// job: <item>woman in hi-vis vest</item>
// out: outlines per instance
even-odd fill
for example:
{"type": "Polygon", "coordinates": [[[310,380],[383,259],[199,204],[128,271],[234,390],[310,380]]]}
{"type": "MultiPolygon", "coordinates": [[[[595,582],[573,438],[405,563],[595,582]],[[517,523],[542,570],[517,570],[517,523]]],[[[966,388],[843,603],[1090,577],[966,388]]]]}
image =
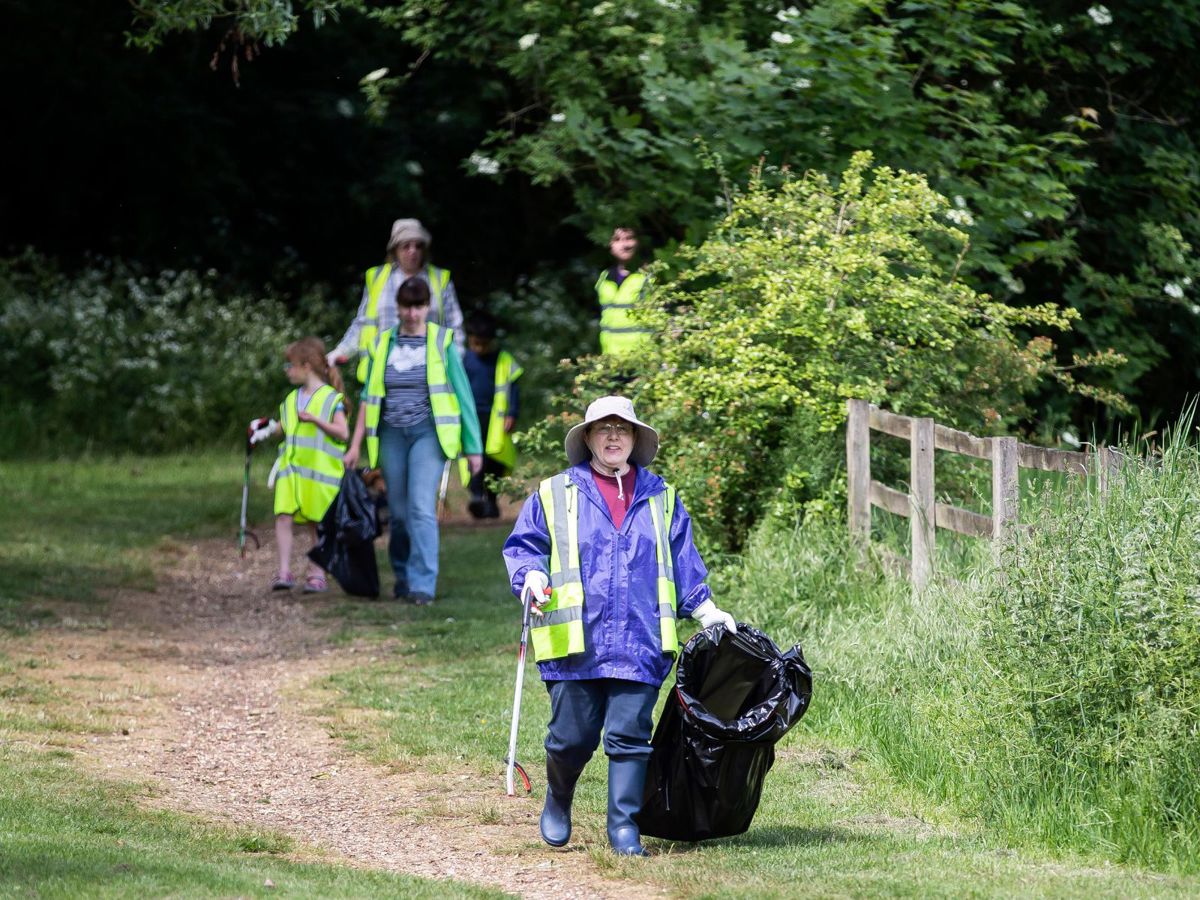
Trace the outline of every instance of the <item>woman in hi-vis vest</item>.
{"type": "Polygon", "coordinates": [[[640,811],[649,755],[653,707],[678,651],[676,618],[695,618],[704,627],[718,623],[736,631],[733,618],[713,605],[704,564],[694,544],[690,518],[671,486],[647,469],[659,447],[658,432],[637,419],[631,401],[622,397],[604,397],[589,405],[584,422],[571,429],[564,444],[570,468],[547,480],[527,500],[503,551],[514,593],[522,597],[527,589],[536,600],[530,638],[542,678],[550,692],[551,714],[545,746],[547,755],[547,794],[539,825],[543,839],[552,846],[565,846],[571,834],[571,802],[578,777],[602,739],[609,760],[607,831],[613,850],[622,855],[646,855],[634,817],[640,811]]]}
{"type": "Polygon", "coordinates": [[[399,326],[382,332],[374,342],[351,444],[343,459],[347,468],[357,466],[365,438],[368,465],[382,468],[391,520],[389,554],[395,577],[394,596],[422,606],[434,602],[438,570],[439,535],[436,511],[438,486],[445,461],[465,454],[472,474],[481,468],[481,435],[471,388],[450,331],[428,320],[430,296],[426,282],[412,277],[401,284],[395,296],[399,326]]]}
{"type": "Polygon", "coordinates": [[[394,306],[391,302],[401,284],[411,276],[425,281],[430,290],[431,299],[428,320],[451,330],[460,354],[465,346],[462,332],[463,316],[449,270],[434,266],[429,259],[432,234],[416,219],[398,219],[393,223],[386,250],[387,258],[384,264],[372,267],[365,272],[362,297],[355,317],[339,343],[326,357],[330,366],[356,361],[353,369],[359,382],[365,384],[370,352],[379,333],[395,327],[397,322],[394,306]]]}

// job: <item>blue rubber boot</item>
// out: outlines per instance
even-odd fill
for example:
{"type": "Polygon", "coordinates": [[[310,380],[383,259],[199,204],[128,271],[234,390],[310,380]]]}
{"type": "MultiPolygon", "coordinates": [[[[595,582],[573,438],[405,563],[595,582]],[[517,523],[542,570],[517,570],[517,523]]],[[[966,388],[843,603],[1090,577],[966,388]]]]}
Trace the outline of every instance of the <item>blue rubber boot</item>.
{"type": "Polygon", "coordinates": [[[608,778],[609,798],[607,820],[607,830],[610,843],[616,854],[626,856],[649,856],[640,841],[640,831],[633,818],[641,809],[644,787],[649,759],[639,758],[610,758],[608,778]]]}
{"type": "Polygon", "coordinates": [[[545,804],[540,819],[540,831],[544,841],[552,847],[561,847],[568,843],[571,832],[571,808],[575,786],[582,769],[567,765],[561,758],[547,754],[547,788],[545,804]]]}

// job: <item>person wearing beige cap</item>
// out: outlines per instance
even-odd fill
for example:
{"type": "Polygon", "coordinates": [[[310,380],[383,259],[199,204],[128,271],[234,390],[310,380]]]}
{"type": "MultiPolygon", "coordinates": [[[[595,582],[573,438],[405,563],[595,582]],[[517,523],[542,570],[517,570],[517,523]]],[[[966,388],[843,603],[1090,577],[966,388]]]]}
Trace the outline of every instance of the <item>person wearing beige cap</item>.
{"type": "Polygon", "coordinates": [[[365,383],[370,353],[377,335],[397,326],[398,317],[395,299],[398,288],[409,277],[421,278],[429,286],[431,298],[428,322],[451,329],[460,357],[464,350],[464,338],[462,333],[463,315],[449,271],[429,263],[429,248],[432,242],[431,235],[418,219],[397,219],[393,224],[387,246],[388,262],[366,270],[362,298],[355,318],[338,344],[326,357],[330,365],[341,364],[358,357],[356,376],[360,383],[365,383]]]}
{"type": "Polygon", "coordinates": [[[607,830],[611,846],[620,855],[646,856],[635,819],[640,810],[649,756],[653,708],[679,648],[675,621],[690,617],[704,626],[738,630],[733,617],[714,606],[705,566],[693,541],[691,521],[674,488],[648,469],[659,448],[659,433],[637,418],[630,399],[611,395],[595,401],[564,440],[569,469],[542,482],[525,504],[503,550],[513,593],[534,598],[530,639],[541,676],[550,693],[551,714],[545,746],[547,754],[547,794],[539,825],[544,841],[553,846],[565,846],[571,834],[571,807],[575,783],[602,739],[609,760],[607,830]]]}

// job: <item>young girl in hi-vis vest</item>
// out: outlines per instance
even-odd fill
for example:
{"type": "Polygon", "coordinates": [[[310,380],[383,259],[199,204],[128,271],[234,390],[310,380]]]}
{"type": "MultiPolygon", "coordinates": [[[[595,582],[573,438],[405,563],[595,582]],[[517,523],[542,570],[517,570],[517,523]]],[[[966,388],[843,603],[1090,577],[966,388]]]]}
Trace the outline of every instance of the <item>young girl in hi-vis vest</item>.
{"type": "MultiPolygon", "coordinates": [[[[280,432],[283,437],[274,477],[275,533],[279,564],[272,586],[273,590],[290,590],[295,582],[291,573],[292,529],[294,523],[307,524],[315,537],[317,523],[322,519],[338,492],[344,468],[342,460],[349,431],[343,384],[338,369],[327,364],[323,342],[317,337],[307,337],[290,344],[285,351],[284,373],[295,389],[287,395],[280,407],[279,419],[255,419],[250,426],[250,441],[252,445],[280,432]]],[[[327,590],[325,573],[309,560],[303,589],[306,594],[327,590]]]]}

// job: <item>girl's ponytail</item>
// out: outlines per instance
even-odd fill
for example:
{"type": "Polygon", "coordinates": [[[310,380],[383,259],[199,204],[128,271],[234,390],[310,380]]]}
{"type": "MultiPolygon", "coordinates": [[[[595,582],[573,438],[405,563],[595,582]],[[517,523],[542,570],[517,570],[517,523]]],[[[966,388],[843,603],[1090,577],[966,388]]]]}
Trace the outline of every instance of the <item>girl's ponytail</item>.
{"type": "Polygon", "coordinates": [[[325,363],[324,355],[321,362],[325,365],[323,379],[342,395],[346,410],[347,420],[352,419],[352,409],[351,400],[345,388],[343,379],[337,366],[330,366],[325,363]]]}

